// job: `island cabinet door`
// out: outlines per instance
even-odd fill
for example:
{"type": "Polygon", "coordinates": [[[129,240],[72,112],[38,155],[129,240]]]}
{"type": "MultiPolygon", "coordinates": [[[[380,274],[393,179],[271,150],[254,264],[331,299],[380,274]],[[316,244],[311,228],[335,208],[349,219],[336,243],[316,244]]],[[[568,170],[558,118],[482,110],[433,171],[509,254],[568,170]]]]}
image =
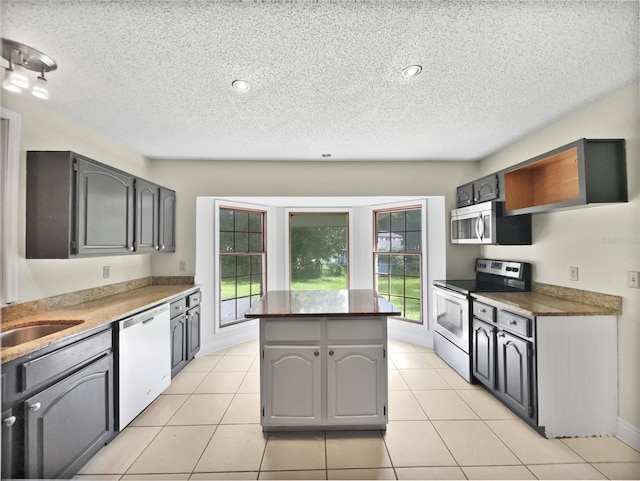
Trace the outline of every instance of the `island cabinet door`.
{"type": "Polygon", "coordinates": [[[299,425],[320,424],[322,411],[320,346],[264,346],[262,373],[262,424],[293,425],[299,425]]]}
{"type": "Polygon", "coordinates": [[[327,423],[347,424],[372,423],[384,423],[386,418],[387,390],[387,371],[385,351],[383,345],[358,345],[354,346],[329,346],[327,354],[327,423]]]}

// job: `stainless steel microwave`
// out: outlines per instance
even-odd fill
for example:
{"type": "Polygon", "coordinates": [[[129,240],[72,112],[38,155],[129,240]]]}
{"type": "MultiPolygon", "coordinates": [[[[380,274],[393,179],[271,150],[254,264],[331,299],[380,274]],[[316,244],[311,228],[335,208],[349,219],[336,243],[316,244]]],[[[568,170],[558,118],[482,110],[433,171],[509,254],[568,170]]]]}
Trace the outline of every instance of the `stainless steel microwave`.
{"type": "Polygon", "coordinates": [[[457,209],[451,211],[450,225],[451,243],[456,244],[490,244],[513,245],[531,245],[531,218],[529,214],[513,216],[502,216],[502,203],[497,201],[491,201],[457,209]]]}

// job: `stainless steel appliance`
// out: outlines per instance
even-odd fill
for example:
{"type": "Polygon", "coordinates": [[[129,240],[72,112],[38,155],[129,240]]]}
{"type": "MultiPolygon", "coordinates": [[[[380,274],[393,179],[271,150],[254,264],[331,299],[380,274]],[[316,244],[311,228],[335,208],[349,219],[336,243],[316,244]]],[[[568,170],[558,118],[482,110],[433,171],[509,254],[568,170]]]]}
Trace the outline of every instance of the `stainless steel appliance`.
{"type": "Polygon", "coordinates": [[[434,305],[435,315],[434,351],[466,380],[471,383],[471,345],[470,330],[471,322],[470,313],[471,293],[480,292],[531,291],[531,264],[524,262],[496,260],[477,258],[475,268],[476,275],[475,279],[460,280],[438,280],[433,282],[434,305]]]}
{"type": "Polygon", "coordinates": [[[165,303],[125,319],[119,321],[118,366],[119,381],[118,426],[121,431],[163,391],[171,384],[171,353],[169,304],[165,303]]]}
{"type": "Polygon", "coordinates": [[[491,201],[452,210],[450,217],[450,231],[451,243],[458,244],[490,244],[513,245],[531,245],[531,219],[530,214],[511,216],[503,216],[503,202],[491,201]]]}

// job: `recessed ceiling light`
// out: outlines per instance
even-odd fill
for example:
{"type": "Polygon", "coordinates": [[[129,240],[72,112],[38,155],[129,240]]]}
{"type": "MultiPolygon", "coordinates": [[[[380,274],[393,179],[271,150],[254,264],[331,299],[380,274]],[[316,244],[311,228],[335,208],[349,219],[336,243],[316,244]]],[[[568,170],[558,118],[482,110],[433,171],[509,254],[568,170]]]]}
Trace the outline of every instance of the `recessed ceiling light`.
{"type": "Polygon", "coordinates": [[[402,75],[407,78],[412,78],[418,76],[422,71],[422,67],[419,65],[409,65],[402,70],[402,75]]]}
{"type": "Polygon", "coordinates": [[[250,88],[250,84],[247,82],[243,80],[235,80],[232,82],[232,86],[235,90],[240,91],[248,91],[250,88]]]}

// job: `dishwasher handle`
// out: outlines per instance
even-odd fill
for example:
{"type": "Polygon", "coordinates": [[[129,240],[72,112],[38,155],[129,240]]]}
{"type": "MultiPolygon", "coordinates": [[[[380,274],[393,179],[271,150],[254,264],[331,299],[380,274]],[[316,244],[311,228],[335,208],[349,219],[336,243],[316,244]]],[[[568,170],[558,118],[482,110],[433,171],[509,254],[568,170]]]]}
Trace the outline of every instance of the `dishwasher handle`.
{"type": "Polygon", "coordinates": [[[121,331],[140,323],[146,323],[152,320],[157,316],[165,311],[168,312],[169,310],[169,305],[166,303],[150,309],[137,314],[128,318],[119,321],[119,329],[121,331]]]}

